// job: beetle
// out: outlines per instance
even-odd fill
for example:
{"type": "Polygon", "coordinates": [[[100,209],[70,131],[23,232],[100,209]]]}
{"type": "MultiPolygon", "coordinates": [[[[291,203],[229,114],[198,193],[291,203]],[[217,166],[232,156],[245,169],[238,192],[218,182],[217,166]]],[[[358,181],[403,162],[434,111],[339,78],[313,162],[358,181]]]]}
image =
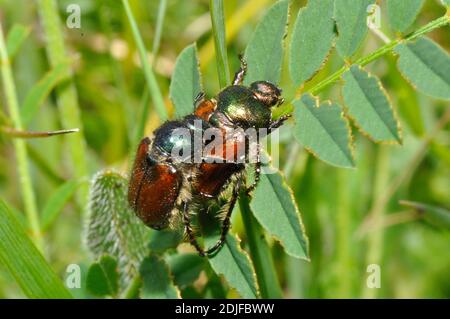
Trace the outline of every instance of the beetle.
{"type": "MultiPolygon", "coordinates": [[[[285,100],[281,97],[282,89],[267,81],[256,81],[247,86],[242,85],[248,67],[241,57],[241,65],[234,77],[233,84],[223,89],[214,98],[208,99],[200,92],[194,102],[195,108],[194,112],[178,120],[167,121],[154,131],[153,138],[145,137],[139,144],[131,173],[128,192],[128,202],[137,215],[147,226],[159,230],[177,224],[181,217],[190,242],[201,256],[212,255],[223,245],[230,226],[230,217],[241,190],[244,186],[244,171],[248,157],[248,139],[243,131],[247,129],[267,129],[267,135],[280,126],[289,118],[289,114],[282,116],[276,120],[272,120],[272,107],[282,104],[285,100]],[[203,249],[198,243],[192,227],[190,211],[202,204],[206,208],[230,187],[231,195],[226,208],[218,241],[210,249],[203,249]],[[209,129],[221,136],[219,147],[213,147],[206,150],[213,142],[203,136],[209,129]],[[174,151],[181,148],[191,150],[180,158],[174,156],[174,151]],[[200,138],[201,150],[191,148],[195,143],[194,137],[199,134],[204,137],[200,138]],[[181,130],[189,134],[181,136],[177,132],[181,130]],[[244,150],[243,155],[237,152],[243,146],[244,150]],[[197,162],[192,160],[200,158],[197,162]]],[[[256,142],[255,178],[253,184],[245,189],[248,195],[258,184],[261,168],[260,147],[256,142]]]]}

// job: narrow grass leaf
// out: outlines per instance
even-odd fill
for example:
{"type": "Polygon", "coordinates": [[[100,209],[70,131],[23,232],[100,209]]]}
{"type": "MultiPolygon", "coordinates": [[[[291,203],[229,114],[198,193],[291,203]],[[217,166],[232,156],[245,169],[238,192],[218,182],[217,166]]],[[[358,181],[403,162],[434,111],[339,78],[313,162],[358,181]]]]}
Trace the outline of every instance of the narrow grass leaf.
{"type": "Polygon", "coordinates": [[[18,52],[23,43],[24,43],[30,32],[30,28],[24,26],[20,24],[14,24],[10,31],[8,33],[6,39],[6,47],[9,59],[12,60],[17,52],[18,52]]]}
{"type": "Polygon", "coordinates": [[[250,205],[254,215],[263,228],[278,240],[279,240],[287,254],[297,258],[308,260],[308,240],[305,233],[299,210],[297,206],[291,191],[280,172],[269,174],[262,174],[259,184],[254,194],[253,199],[250,205]]]}
{"type": "Polygon", "coordinates": [[[405,32],[414,22],[422,7],[424,3],[424,0],[411,0],[407,1],[403,0],[387,0],[387,9],[389,21],[391,26],[394,31],[399,32],[405,32]]]}
{"type": "Polygon", "coordinates": [[[413,208],[417,212],[418,212],[423,219],[428,223],[438,228],[450,230],[450,211],[444,208],[436,206],[418,202],[408,201],[400,201],[400,204],[413,208]]]}
{"type": "Polygon", "coordinates": [[[184,49],[177,58],[174,71],[172,77],[170,87],[170,97],[175,107],[175,113],[177,117],[182,117],[193,112],[194,108],[194,101],[196,97],[202,90],[201,81],[201,77],[199,69],[199,63],[195,44],[192,44],[184,49]]]}
{"type": "Polygon", "coordinates": [[[100,297],[107,296],[111,296],[115,297],[117,295],[119,286],[118,281],[119,277],[117,267],[117,263],[116,259],[108,255],[103,255],[98,262],[93,263],[89,268],[86,279],[86,289],[94,295],[100,297]]]}
{"type": "Polygon", "coordinates": [[[142,281],[142,285],[140,295],[141,298],[146,299],[177,299],[181,297],[177,287],[175,286],[167,264],[163,258],[152,254],[144,259],[141,265],[140,270],[142,281]]]}
{"type": "Polygon", "coordinates": [[[167,262],[171,271],[173,275],[175,284],[181,288],[185,287],[191,284],[198,279],[200,274],[205,268],[206,263],[206,259],[197,255],[199,254],[190,253],[188,254],[179,254],[171,255],[167,257],[167,262]]]}
{"type": "Polygon", "coordinates": [[[230,82],[230,74],[229,70],[227,53],[226,42],[225,20],[224,13],[224,0],[210,0],[210,11],[214,41],[215,46],[216,58],[219,79],[220,87],[226,87],[230,82]]]}
{"type": "Polygon", "coordinates": [[[366,35],[368,30],[367,24],[368,8],[369,5],[374,3],[376,0],[335,0],[334,17],[335,17],[338,34],[336,45],[337,51],[342,58],[347,59],[353,55],[360,46],[366,35]]]}
{"type": "Polygon", "coordinates": [[[21,108],[21,117],[25,126],[31,121],[38,110],[40,105],[43,103],[53,89],[59,84],[65,80],[69,79],[69,75],[66,71],[70,63],[62,63],[57,66],[45,74],[43,78],[38,81],[31,89],[26,96],[23,104],[21,108]]]}
{"type": "Polygon", "coordinates": [[[280,79],[281,69],[283,58],[283,41],[286,31],[288,19],[289,1],[282,0],[275,3],[268,11],[257,26],[247,46],[245,53],[245,58],[248,65],[247,74],[244,83],[248,84],[255,81],[262,80],[269,81],[276,84],[280,79]]]}
{"type": "Polygon", "coordinates": [[[135,215],[129,206],[127,200],[127,181],[125,177],[118,173],[111,171],[102,171],[96,175],[93,179],[90,191],[89,202],[89,214],[86,232],[86,241],[89,248],[96,258],[99,258],[105,254],[111,255],[117,259],[120,271],[120,277],[121,287],[126,287],[130,281],[138,272],[139,266],[148,251],[146,244],[148,239],[147,231],[142,223],[135,215]]]}
{"type": "Polygon", "coordinates": [[[414,42],[408,43],[402,43],[396,46],[395,52],[399,54],[398,67],[403,76],[419,91],[425,94],[439,99],[450,100],[450,58],[449,54],[433,41],[425,37],[423,37],[414,42]]]}
{"type": "Polygon", "coordinates": [[[295,107],[294,112],[295,125],[294,130],[294,137],[309,151],[322,160],[330,164],[340,167],[353,167],[354,163],[352,155],[351,144],[351,134],[348,122],[344,116],[340,106],[335,103],[325,102],[319,105],[319,101],[311,95],[306,94],[292,103],[295,107]]]}
{"type": "Polygon", "coordinates": [[[77,180],[70,180],[61,185],[49,198],[46,203],[42,210],[41,219],[41,227],[43,231],[48,230],[59,215],[62,211],[67,202],[72,198],[81,183],[77,180]]]}
{"type": "Polygon", "coordinates": [[[334,0],[310,0],[304,8],[300,9],[294,28],[290,46],[289,57],[289,68],[291,77],[295,84],[299,85],[313,77],[316,72],[318,72],[323,65],[333,45],[335,37],[335,23],[333,18],[334,0]]]}
{"type": "Polygon", "coordinates": [[[399,129],[399,125],[397,121],[391,104],[386,93],[377,77],[371,75],[357,65],[353,65],[348,71],[343,74],[343,78],[345,82],[342,89],[343,99],[349,115],[353,118],[360,129],[376,142],[396,142],[401,143],[401,139],[399,129]]]}
{"type": "Polygon", "coordinates": [[[72,298],[70,292],[65,288],[62,282],[53,271],[40,253],[28,237],[23,228],[13,215],[10,210],[2,200],[0,200],[0,264],[5,267],[16,281],[26,296],[30,298],[72,298]]]}

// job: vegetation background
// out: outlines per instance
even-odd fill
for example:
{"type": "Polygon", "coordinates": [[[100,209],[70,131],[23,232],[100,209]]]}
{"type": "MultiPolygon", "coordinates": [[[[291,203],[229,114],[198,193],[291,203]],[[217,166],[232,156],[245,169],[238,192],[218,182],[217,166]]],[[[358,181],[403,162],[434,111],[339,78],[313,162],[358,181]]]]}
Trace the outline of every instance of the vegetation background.
{"type": "MultiPolygon", "coordinates": [[[[356,167],[352,169],[335,168],[322,162],[286,138],[282,140],[280,162],[301,212],[310,244],[310,262],[289,257],[276,241],[269,239],[277,275],[285,298],[375,297],[384,298],[450,298],[450,231],[423,222],[415,209],[399,204],[400,200],[419,202],[445,208],[450,208],[450,126],[448,122],[437,134],[429,135],[449,106],[448,102],[433,99],[415,91],[400,75],[395,66],[395,56],[390,54],[368,65],[366,69],[378,76],[389,94],[399,117],[403,133],[403,145],[378,145],[365,138],[354,129],[356,167]],[[367,266],[374,263],[381,266],[381,289],[367,289],[367,266]],[[380,218],[379,223],[366,218],[374,209],[380,218]]],[[[92,260],[82,240],[87,180],[102,168],[113,168],[127,173],[133,150],[131,141],[144,104],[151,105],[145,132],[148,136],[160,123],[153,101],[145,94],[146,84],[130,24],[120,1],[58,0],[60,20],[65,21],[68,15],[66,9],[69,4],[78,3],[82,8],[81,29],[63,28],[65,47],[71,59],[69,68],[74,72],[73,81],[64,82],[61,95],[51,91],[24,125],[27,130],[38,131],[80,127],[81,131],[72,135],[26,140],[25,146],[37,216],[26,216],[18,170],[17,146],[9,134],[0,134],[0,198],[6,202],[60,278],[65,278],[68,264],[80,264],[84,278],[92,260]],[[64,99],[73,106],[61,114],[56,106],[58,99],[64,99]],[[39,220],[41,235],[33,230],[33,218],[39,220]],[[76,189],[76,196],[71,196],[69,191],[61,192],[61,185],[67,189],[76,189]],[[74,148],[77,139],[82,139],[83,150],[74,148]],[[83,174],[87,177],[82,180],[74,178],[83,174]]],[[[161,33],[157,34],[159,1],[132,0],[130,5],[135,17],[168,112],[174,113],[169,97],[169,87],[177,56],[186,47],[196,40],[205,91],[209,97],[220,91],[209,12],[209,1],[167,1],[161,33]]],[[[44,42],[43,19],[39,16],[37,2],[25,0],[0,0],[0,21],[5,35],[17,24],[25,25],[29,33],[13,60],[12,67],[19,106],[23,105],[31,88],[53,67],[58,66],[58,52],[49,58],[59,45],[44,42]]],[[[225,7],[228,57],[231,71],[239,67],[238,54],[244,50],[257,23],[274,1],[266,0],[226,0],[225,7]]],[[[24,293],[0,261],[0,298],[25,297],[24,293]]],[[[440,1],[426,0],[411,30],[443,15],[445,10],[440,1]]],[[[182,293],[183,297],[198,297],[206,283],[219,279],[207,269],[200,272],[182,293]]],[[[342,66],[342,59],[334,52],[325,67],[308,86],[316,83],[342,66]]],[[[296,89],[289,77],[287,59],[284,59],[281,86],[288,102],[293,99],[296,89]]],[[[446,26],[427,34],[449,53],[450,47],[450,28],[446,26]]],[[[356,56],[364,56],[384,44],[370,32],[356,56]]],[[[240,213],[234,213],[232,231],[241,237],[243,248],[248,244],[240,213]]],[[[340,99],[340,89],[332,85],[320,94],[322,98],[340,99]]],[[[382,0],[381,30],[393,39],[382,0]]],[[[0,92],[0,113],[4,119],[8,113],[7,98],[3,88],[0,92]]],[[[292,1],[290,16],[294,18],[307,1],[292,1]]],[[[75,296],[85,298],[92,297],[83,284],[82,289],[71,289],[75,296]]],[[[220,286],[224,296],[231,297],[239,296],[223,282],[220,286]]],[[[55,75],[54,83],[60,83],[68,66],[62,65],[63,71],[55,75]]],[[[188,245],[180,245],[179,250],[186,252],[193,251],[188,245]]],[[[215,294],[205,294],[200,297],[211,297],[215,294]]]]}

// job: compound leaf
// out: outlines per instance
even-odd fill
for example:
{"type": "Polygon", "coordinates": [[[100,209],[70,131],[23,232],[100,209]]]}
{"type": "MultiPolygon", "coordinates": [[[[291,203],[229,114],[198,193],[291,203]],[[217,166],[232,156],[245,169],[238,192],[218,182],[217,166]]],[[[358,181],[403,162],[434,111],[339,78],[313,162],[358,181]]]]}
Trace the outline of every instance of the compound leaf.
{"type": "Polygon", "coordinates": [[[117,263],[116,259],[112,257],[107,255],[103,255],[98,262],[93,263],[89,268],[86,279],[86,289],[96,296],[116,296],[118,292],[118,276],[117,263]]]}
{"type": "Polygon", "coordinates": [[[290,75],[297,86],[305,81],[309,80],[323,65],[333,45],[335,37],[333,13],[334,4],[334,0],[310,0],[305,8],[300,9],[294,28],[289,53],[289,63],[290,75]]]}
{"type": "Polygon", "coordinates": [[[361,130],[369,135],[374,141],[395,142],[401,142],[398,123],[394,115],[393,109],[385,91],[384,91],[378,78],[368,73],[357,65],[353,65],[343,76],[345,83],[342,90],[344,101],[349,114],[355,121],[361,130]]]}
{"type": "Polygon", "coordinates": [[[319,105],[319,101],[309,94],[305,94],[299,99],[293,102],[295,108],[294,113],[295,122],[294,137],[312,153],[322,160],[333,165],[341,167],[353,167],[354,165],[351,148],[351,132],[347,121],[343,115],[340,106],[335,103],[325,102],[319,105]]]}
{"type": "Polygon", "coordinates": [[[177,287],[173,283],[172,277],[167,264],[164,259],[156,255],[152,254],[144,259],[140,268],[140,272],[142,279],[142,285],[140,294],[141,298],[148,299],[177,299],[181,297],[177,287]]]}
{"type": "Polygon", "coordinates": [[[404,32],[412,25],[420,11],[424,3],[424,0],[411,0],[407,1],[403,0],[387,0],[387,10],[390,23],[393,30],[397,32],[404,32]]]}
{"type": "Polygon", "coordinates": [[[348,58],[352,56],[360,46],[366,35],[368,30],[367,24],[368,6],[374,3],[374,0],[335,0],[334,18],[335,17],[338,34],[336,42],[336,47],[339,54],[342,58],[348,58]]]}
{"type": "Polygon", "coordinates": [[[396,45],[395,52],[399,54],[398,67],[403,76],[419,91],[433,97],[446,100],[450,100],[450,58],[449,54],[433,41],[423,36],[416,41],[407,44],[403,43],[396,45]]]}
{"type": "Polygon", "coordinates": [[[285,34],[288,18],[289,0],[282,0],[275,3],[268,11],[257,26],[248,44],[245,52],[245,56],[248,66],[247,74],[244,82],[246,85],[252,82],[260,80],[266,80],[276,84],[279,82],[283,57],[283,39],[285,34]]]}
{"type": "Polygon", "coordinates": [[[182,117],[193,112],[194,108],[194,101],[196,97],[202,90],[201,81],[201,77],[199,69],[199,65],[195,43],[184,49],[177,58],[173,75],[171,80],[170,89],[170,97],[175,107],[175,112],[177,117],[182,117]]]}
{"type": "Polygon", "coordinates": [[[197,254],[190,253],[188,254],[179,254],[171,255],[167,257],[167,262],[172,273],[174,277],[174,281],[176,285],[182,288],[187,286],[193,283],[199,276],[201,272],[205,267],[206,262],[205,258],[201,257],[197,254]]]}
{"type": "Polygon", "coordinates": [[[272,235],[279,240],[288,254],[294,257],[308,260],[308,240],[305,234],[299,211],[294,199],[291,191],[280,172],[268,174],[262,174],[257,189],[255,190],[254,197],[250,204],[252,210],[259,223],[272,235]]]}
{"type": "Polygon", "coordinates": [[[135,215],[127,203],[127,181],[125,177],[118,173],[107,170],[99,173],[93,178],[89,198],[89,214],[86,234],[87,244],[92,253],[98,258],[105,254],[111,255],[116,258],[118,262],[121,287],[126,287],[130,281],[138,272],[139,266],[147,251],[146,243],[148,239],[147,231],[142,223],[135,215]]]}

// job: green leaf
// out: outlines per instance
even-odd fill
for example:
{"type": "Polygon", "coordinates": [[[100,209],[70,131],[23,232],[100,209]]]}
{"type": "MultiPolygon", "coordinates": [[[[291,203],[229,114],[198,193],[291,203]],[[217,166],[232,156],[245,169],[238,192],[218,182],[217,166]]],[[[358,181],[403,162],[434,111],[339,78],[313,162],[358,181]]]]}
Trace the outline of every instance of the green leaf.
{"type": "Polygon", "coordinates": [[[61,281],[28,237],[23,228],[16,219],[4,202],[0,198],[0,264],[5,267],[16,281],[26,296],[30,298],[72,298],[70,292],[66,289],[61,281]]]}
{"type": "Polygon", "coordinates": [[[299,99],[293,102],[295,123],[294,133],[294,137],[312,153],[322,160],[333,165],[341,167],[353,167],[354,165],[351,148],[351,132],[347,121],[343,115],[341,108],[335,103],[325,102],[319,105],[319,101],[309,94],[305,94],[299,99]]]}
{"type": "Polygon", "coordinates": [[[407,201],[401,200],[400,204],[411,207],[420,214],[421,217],[428,223],[436,227],[448,230],[450,230],[450,211],[446,209],[439,207],[427,204],[416,202],[411,201],[407,201]]]}
{"type": "Polygon", "coordinates": [[[241,215],[245,229],[250,255],[254,265],[257,275],[257,279],[260,290],[261,298],[265,299],[266,298],[282,298],[283,295],[278,278],[271,251],[271,248],[268,244],[263,230],[253,215],[254,215],[249,206],[249,196],[243,195],[239,200],[240,209],[241,215]]]}
{"type": "Polygon", "coordinates": [[[152,231],[150,237],[149,247],[152,252],[157,253],[162,253],[169,249],[175,248],[182,242],[184,234],[183,231],[178,230],[174,229],[166,229],[158,231],[152,231]]]}
{"type": "Polygon", "coordinates": [[[403,0],[387,0],[387,10],[390,23],[393,30],[397,32],[404,32],[412,25],[420,11],[424,3],[424,0],[411,0],[407,1],[403,0]]]}
{"type": "MultiPolygon", "coordinates": [[[[231,287],[236,289],[239,294],[244,298],[258,298],[258,290],[256,282],[256,278],[252,262],[246,252],[240,248],[240,241],[236,235],[228,233],[224,244],[218,252],[209,258],[210,265],[216,274],[222,275],[231,287]]],[[[200,224],[206,247],[210,247],[216,243],[220,236],[221,223],[217,219],[211,211],[206,214],[200,214],[199,217],[200,224]]]]}
{"type": "Polygon", "coordinates": [[[335,0],[334,18],[335,17],[338,34],[336,45],[337,50],[340,56],[346,59],[351,57],[359,47],[367,34],[368,29],[367,24],[368,6],[374,3],[374,0],[335,0]]]}
{"type": "Polygon", "coordinates": [[[230,75],[228,63],[226,43],[226,37],[224,9],[224,4],[223,0],[210,0],[210,12],[212,24],[213,35],[215,43],[216,60],[220,86],[222,88],[230,84],[230,75]]]}
{"type": "Polygon", "coordinates": [[[419,91],[433,97],[446,100],[450,100],[450,58],[449,54],[434,42],[426,37],[423,37],[412,43],[402,43],[396,46],[394,50],[399,54],[398,67],[403,76],[419,91]]]}
{"type": "Polygon", "coordinates": [[[170,86],[170,97],[175,107],[175,112],[177,117],[182,117],[193,112],[194,108],[194,101],[197,95],[202,91],[201,82],[201,77],[199,69],[199,65],[195,43],[184,49],[178,57],[175,66],[170,86]]]}
{"type": "Polygon", "coordinates": [[[98,262],[94,263],[90,266],[87,274],[86,283],[86,287],[88,291],[97,296],[116,296],[118,292],[118,278],[117,263],[116,259],[112,257],[107,255],[103,255],[98,262]]]}
{"type": "Polygon", "coordinates": [[[140,272],[142,279],[142,286],[140,296],[145,299],[176,299],[180,298],[180,294],[177,288],[173,283],[171,274],[170,274],[168,266],[164,260],[160,257],[152,254],[144,259],[140,268],[140,272]]]}
{"type": "Polygon", "coordinates": [[[193,283],[199,276],[201,272],[205,267],[206,259],[201,257],[197,254],[177,254],[175,255],[171,255],[167,257],[167,262],[172,273],[174,277],[174,281],[176,285],[182,288],[187,286],[193,283]]]}
{"type": "Polygon", "coordinates": [[[309,1],[305,8],[300,9],[294,28],[290,48],[289,68],[291,77],[297,86],[313,77],[316,72],[318,72],[323,65],[333,45],[335,34],[334,28],[335,24],[333,17],[334,0],[316,0],[314,1],[309,1]]]}
{"type": "Polygon", "coordinates": [[[50,197],[47,201],[42,211],[41,218],[41,227],[43,231],[47,230],[53,223],[62,211],[65,205],[72,197],[80,185],[81,183],[76,180],[70,180],[60,186],[50,197]]]}
{"type": "Polygon", "coordinates": [[[43,78],[36,83],[31,89],[27,95],[24,101],[23,105],[21,109],[21,117],[25,125],[30,122],[38,110],[39,106],[43,103],[52,90],[54,88],[63,81],[68,79],[69,75],[66,71],[69,64],[67,63],[61,63],[51,70],[45,74],[43,78]]]}
{"type": "Polygon", "coordinates": [[[398,124],[394,114],[393,109],[386,93],[382,87],[378,78],[370,74],[358,66],[354,65],[342,75],[345,82],[342,90],[344,102],[349,114],[355,121],[361,130],[369,135],[374,141],[395,142],[401,143],[401,139],[398,124]]]}
{"type": "Polygon", "coordinates": [[[305,233],[299,210],[293,197],[292,192],[280,172],[269,174],[262,174],[261,178],[250,205],[254,215],[263,228],[280,241],[287,253],[294,257],[308,260],[308,240],[305,233]]]}
{"type": "Polygon", "coordinates": [[[245,53],[245,58],[248,65],[247,74],[244,81],[246,85],[255,81],[262,80],[269,81],[276,84],[280,79],[281,69],[283,58],[283,39],[285,35],[288,18],[289,5],[289,1],[282,0],[275,3],[268,11],[259,23],[248,44],[245,53]]]}
{"type": "Polygon", "coordinates": [[[114,171],[107,170],[99,173],[93,178],[89,198],[89,213],[86,233],[87,245],[96,258],[106,254],[110,255],[116,258],[118,262],[121,287],[127,287],[130,281],[138,272],[139,266],[148,251],[146,244],[148,239],[147,230],[143,224],[135,215],[129,206],[127,200],[127,181],[125,177],[114,171]]]}
{"type": "Polygon", "coordinates": [[[24,26],[19,24],[14,24],[7,36],[6,43],[6,47],[8,54],[9,59],[12,60],[28,36],[30,32],[30,28],[24,26]]]}

